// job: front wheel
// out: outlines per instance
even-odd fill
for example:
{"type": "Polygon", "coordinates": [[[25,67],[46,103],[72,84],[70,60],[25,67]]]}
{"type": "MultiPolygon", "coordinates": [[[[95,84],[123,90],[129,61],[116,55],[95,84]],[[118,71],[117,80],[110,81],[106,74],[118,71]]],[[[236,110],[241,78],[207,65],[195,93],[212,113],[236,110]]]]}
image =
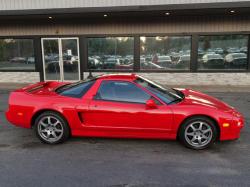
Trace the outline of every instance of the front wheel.
{"type": "Polygon", "coordinates": [[[181,125],[179,131],[179,136],[180,140],[186,147],[194,149],[204,149],[208,147],[213,144],[216,139],[217,135],[217,130],[215,125],[213,121],[206,117],[202,116],[196,116],[190,118],[181,125]]]}
{"type": "Polygon", "coordinates": [[[69,136],[70,130],[68,123],[62,115],[55,112],[49,111],[51,112],[45,112],[39,115],[35,122],[34,129],[37,136],[42,142],[49,144],[55,144],[60,143],[66,139],[69,136]]]}

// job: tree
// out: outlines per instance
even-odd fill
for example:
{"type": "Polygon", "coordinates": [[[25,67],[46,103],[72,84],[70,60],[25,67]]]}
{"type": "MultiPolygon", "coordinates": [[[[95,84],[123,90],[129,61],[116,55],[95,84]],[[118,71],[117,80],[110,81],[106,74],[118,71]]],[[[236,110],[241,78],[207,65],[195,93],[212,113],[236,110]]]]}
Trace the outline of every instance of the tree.
{"type": "Polygon", "coordinates": [[[127,55],[126,50],[126,46],[125,42],[123,42],[122,47],[119,53],[120,56],[125,57],[127,55]]]}
{"type": "Polygon", "coordinates": [[[6,60],[6,48],[5,43],[3,39],[0,39],[0,62],[2,62],[6,60]]]}
{"type": "Polygon", "coordinates": [[[208,51],[206,50],[209,49],[211,47],[210,40],[210,36],[206,36],[204,41],[203,48],[204,51],[208,51]]]}

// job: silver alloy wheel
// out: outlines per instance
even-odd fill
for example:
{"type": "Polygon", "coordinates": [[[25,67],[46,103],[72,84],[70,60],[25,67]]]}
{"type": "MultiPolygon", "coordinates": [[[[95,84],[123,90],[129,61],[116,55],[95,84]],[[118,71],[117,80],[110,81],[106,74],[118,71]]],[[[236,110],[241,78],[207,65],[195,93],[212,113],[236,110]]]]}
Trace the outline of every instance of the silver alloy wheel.
{"type": "Polygon", "coordinates": [[[213,134],[212,130],[208,124],[204,122],[200,121],[196,121],[188,125],[186,129],[185,130],[185,138],[188,143],[192,146],[197,147],[202,147],[208,144],[211,140],[213,136],[213,134]]]}
{"type": "Polygon", "coordinates": [[[58,140],[62,137],[63,133],[63,126],[61,122],[56,118],[52,116],[46,116],[39,121],[38,126],[38,132],[40,136],[41,137],[45,140],[49,142],[54,142],[58,140]]]}

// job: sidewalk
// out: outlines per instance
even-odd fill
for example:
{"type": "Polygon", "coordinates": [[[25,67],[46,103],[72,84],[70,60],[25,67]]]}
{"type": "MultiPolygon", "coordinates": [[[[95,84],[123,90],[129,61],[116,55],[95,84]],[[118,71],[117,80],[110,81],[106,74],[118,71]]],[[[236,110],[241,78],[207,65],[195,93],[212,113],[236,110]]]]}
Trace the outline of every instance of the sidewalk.
{"type": "MultiPolygon", "coordinates": [[[[250,86],[232,86],[214,85],[165,85],[171,88],[186,88],[194,90],[201,92],[250,92],[250,86]]],[[[33,83],[0,83],[0,89],[17,89],[28,85],[33,83]]]]}

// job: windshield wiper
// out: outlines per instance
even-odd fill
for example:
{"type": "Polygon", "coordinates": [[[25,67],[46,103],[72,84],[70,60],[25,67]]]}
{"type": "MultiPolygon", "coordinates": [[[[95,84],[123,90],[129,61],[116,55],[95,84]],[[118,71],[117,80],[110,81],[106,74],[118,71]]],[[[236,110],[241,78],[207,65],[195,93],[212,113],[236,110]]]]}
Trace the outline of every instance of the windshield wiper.
{"type": "Polygon", "coordinates": [[[180,98],[178,98],[168,103],[168,105],[174,102],[178,101],[182,101],[182,99],[180,98]]]}

